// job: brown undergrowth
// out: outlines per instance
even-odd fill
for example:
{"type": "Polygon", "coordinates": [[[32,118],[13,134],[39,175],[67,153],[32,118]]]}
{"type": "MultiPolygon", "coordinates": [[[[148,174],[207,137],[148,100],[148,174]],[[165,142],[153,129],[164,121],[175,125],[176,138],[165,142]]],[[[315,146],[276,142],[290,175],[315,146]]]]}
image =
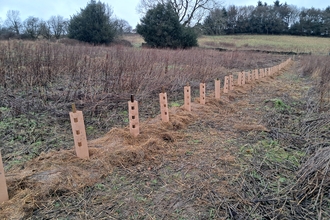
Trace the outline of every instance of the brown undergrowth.
{"type": "MultiPolygon", "coordinates": [[[[329,111],[323,107],[321,113],[319,97],[321,91],[317,82],[309,77],[301,77],[305,67],[301,68],[301,62],[306,62],[306,58],[296,61],[291,74],[283,74],[279,80],[274,80],[269,87],[257,87],[252,93],[256,92],[265,95],[263,105],[258,104],[258,110],[263,109],[264,113],[260,116],[262,123],[269,130],[263,135],[257,135],[251,145],[242,140],[245,145],[241,147],[238,155],[244,168],[237,181],[234,185],[241,190],[240,196],[245,199],[245,203],[237,204],[233,210],[236,215],[235,219],[240,219],[247,215],[247,219],[260,219],[264,218],[275,219],[329,219],[329,207],[330,201],[327,195],[330,187],[329,177],[329,130],[330,126],[329,111]]],[[[260,97],[250,99],[250,103],[260,102],[260,97]]],[[[249,134],[244,137],[251,141],[249,134]]]]}
{"type": "Polygon", "coordinates": [[[182,104],[182,88],[187,82],[191,82],[193,95],[198,90],[198,86],[201,81],[208,83],[218,77],[222,78],[231,71],[248,70],[255,68],[273,66],[283,61],[287,57],[277,55],[241,52],[237,51],[229,52],[221,52],[196,48],[189,50],[167,50],[136,48],[117,46],[105,47],[82,44],[72,45],[42,41],[31,42],[18,40],[0,41],[0,136],[4,138],[0,139],[0,146],[6,170],[10,170],[12,166],[20,165],[36,157],[41,153],[53,150],[71,149],[72,136],[68,116],[72,103],[76,103],[77,109],[83,111],[88,139],[94,139],[104,134],[114,127],[120,127],[127,126],[128,120],[127,103],[132,93],[139,102],[140,110],[140,116],[142,120],[154,117],[159,113],[157,94],[164,86],[171,102],[182,104]]]}
{"type": "Polygon", "coordinates": [[[42,206],[43,201],[55,194],[72,193],[81,191],[85,187],[94,185],[95,183],[100,182],[102,178],[112,172],[114,167],[130,167],[139,164],[150,164],[147,166],[158,166],[161,162],[161,155],[165,154],[171,154],[171,147],[186,136],[181,131],[198,118],[203,117],[208,117],[209,113],[214,111],[218,114],[222,115],[226,115],[234,109],[229,105],[225,107],[223,101],[220,102],[210,98],[206,106],[193,103],[193,111],[189,112],[177,107],[170,108],[170,122],[166,123],[161,122],[160,116],[141,123],[141,132],[137,139],[131,136],[128,128],[115,128],[99,139],[93,140],[88,143],[90,155],[90,160],[82,160],[77,158],[73,150],[65,150],[43,153],[38,157],[28,162],[23,166],[11,171],[7,176],[7,182],[11,199],[1,207],[1,219],[10,216],[15,219],[23,218],[30,215],[35,208],[42,206]],[[198,114],[194,113],[196,108],[198,114]],[[217,109],[221,106],[221,110],[217,109]]]}
{"type": "Polygon", "coordinates": [[[141,128],[142,132],[137,139],[130,136],[128,128],[114,128],[103,137],[89,142],[90,160],[82,160],[77,158],[73,150],[64,150],[47,153],[43,153],[38,157],[27,163],[23,167],[19,167],[17,171],[12,170],[8,176],[7,182],[11,199],[8,203],[1,207],[2,211],[1,213],[2,217],[11,216],[11,218],[23,218],[29,211],[41,205],[42,201],[49,196],[58,192],[76,192],[87,186],[90,186],[96,183],[105,175],[112,171],[114,166],[133,166],[140,163],[144,163],[159,164],[159,156],[169,149],[168,145],[183,137],[176,131],[185,127],[196,118],[195,114],[185,111],[180,108],[171,108],[171,121],[165,124],[160,122],[159,117],[151,121],[142,123],[141,128]]]}
{"type": "MultiPolygon", "coordinates": [[[[160,116],[141,122],[141,136],[132,139],[127,128],[115,128],[101,138],[89,142],[91,159],[87,161],[75,158],[73,151],[50,152],[42,155],[27,163],[16,172],[9,173],[9,188],[12,199],[2,207],[2,214],[15,213],[16,218],[63,218],[76,219],[87,218],[110,219],[232,219],[285,218],[297,219],[306,217],[325,216],[327,201],[325,197],[329,181],[327,177],[329,164],[327,158],[328,153],[327,148],[312,151],[314,140],[301,138],[307,133],[298,134],[296,128],[306,131],[304,124],[311,126],[312,122],[296,120],[304,103],[299,102],[304,96],[302,83],[284,70],[284,75],[263,79],[238,88],[226,95],[222,95],[221,102],[212,98],[214,94],[209,94],[205,106],[199,105],[197,97],[192,105],[192,112],[186,112],[182,108],[172,107],[170,111],[170,123],[160,123],[160,116]],[[318,207],[318,213],[309,208],[312,202],[318,207]],[[313,156],[305,158],[302,150],[313,156]]],[[[321,125],[314,122],[313,126],[321,125]]]]}

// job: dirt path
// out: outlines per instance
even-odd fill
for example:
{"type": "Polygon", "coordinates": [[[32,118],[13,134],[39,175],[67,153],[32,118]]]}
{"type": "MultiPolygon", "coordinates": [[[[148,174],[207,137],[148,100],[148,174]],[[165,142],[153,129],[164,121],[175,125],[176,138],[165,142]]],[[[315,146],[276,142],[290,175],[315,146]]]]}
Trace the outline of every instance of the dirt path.
{"type": "Polygon", "coordinates": [[[57,218],[62,219],[218,219],[239,218],[237,211],[242,205],[252,203],[239,192],[243,189],[235,188],[240,175],[245,168],[240,157],[251,157],[250,146],[268,138],[270,131],[265,122],[265,116],[271,109],[276,107],[275,100],[285,99],[299,102],[308,87],[307,83],[294,74],[293,67],[291,64],[277,76],[265,78],[253,84],[247,84],[222,97],[220,102],[212,98],[214,94],[209,94],[205,106],[198,104],[198,98],[193,102],[191,114],[179,108],[171,108],[171,123],[163,125],[158,117],[142,123],[141,134],[138,140],[130,138],[127,129],[114,129],[105,136],[91,142],[91,161],[82,162],[74,158],[73,151],[58,152],[42,155],[26,165],[25,174],[9,174],[10,195],[15,198],[2,210],[4,214],[14,208],[18,218],[45,219],[57,218]],[[45,177],[34,170],[43,168],[45,177]],[[39,191],[32,192],[34,187],[40,187],[39,191]],[[113,153],[108,153],[105,149],[113,149],[113,153]],[[47,185],[47,190],[42,186],[47,185]]]}

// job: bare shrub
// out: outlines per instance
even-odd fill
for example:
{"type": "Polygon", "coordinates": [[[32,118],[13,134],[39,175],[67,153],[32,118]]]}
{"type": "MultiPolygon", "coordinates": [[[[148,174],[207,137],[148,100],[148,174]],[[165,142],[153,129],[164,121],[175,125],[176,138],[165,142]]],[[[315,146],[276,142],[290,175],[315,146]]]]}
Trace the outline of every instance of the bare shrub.
{"type": "Polygon", "coordinates": [[[254,61],[261,55],[242,52],[238,52],[220,53],[216,51],[195,49],[191,50],[154,50],[129,48],[118,45],[111,47],[104,47],[100,46],[96,47],[85,45],[73,46],[69,45],[74,43],[62,44],[47,42],[38,42],[38,43],[18,41],[8,41],[0,43],[0,74],[1,80],[0,84],[6,88],[30,88],[36,86],[46,86],[47,84],[61,81],[65,86],[77,89],[84,89],[96,91],[121,92],[135,93],[144,88],[150,91],[150,87],[158,87],[162,84],[170,84],[172,88],[183,85],[190,80],[208,80],[226,73],[225,68],[253,68],[259,65],[254,61]]]}
{"type": "MultiPolygon", "coordinates": [[[[67,134],[67,136],[59,138],[53,138],[54,131],[34,130],[21,140],[22,144],[30,145],[38,141],[47,141],[48,148],[70,148],[70,141],[64,141],[71,136],[67,121],[72,102],[76,103],[78,109],[83,111],[86,123],[86,127],[90,129],[91,138],[106,132],[115,126],[127,126],[127,102],[133,93],[139,102],[141,120],[159,115],[158,94],[164,85],[170,101],[175,102],[182,100],[183,96],[182,88],[187,82],[191,83],[193,95],[198,90],[200,81],[205,81],[210,89],[214,86],[213,79],[222,78],[232,72],[243,69],[254,69],[260,66],[273,66],[283,61],[286,57],[244,52],[221,52],[213,50],[194,49],[188,50],[166,50],[125,47],[120,45],[115,45],[110,47],[100,46],[93,46],[76,42],[69,42],[65,43],[44,41],[29,42],[14,40],[0,42],[0,106],[8,117],[19,117],[24,116],[22,120],[35,120],[39,127],[58,128],[58,135],[67,134]]],[[[16,137],[14,133],[7,133],[6,141],[16,137]]],[[[41,147],[36,153],[41,152],[41,147]]]]}

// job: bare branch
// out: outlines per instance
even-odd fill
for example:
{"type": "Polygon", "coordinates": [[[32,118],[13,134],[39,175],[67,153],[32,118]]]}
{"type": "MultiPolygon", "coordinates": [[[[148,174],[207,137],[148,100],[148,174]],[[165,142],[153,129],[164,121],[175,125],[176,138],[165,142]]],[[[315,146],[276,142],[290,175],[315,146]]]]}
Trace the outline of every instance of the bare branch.
{"type": "Polygon", "coordinates": [[[139,13],[144,14],[150,9],[155,7],[158,4],[164,4],[170,2],[174,8],[179,17],[179,20],[183,25],[188,26],[192,24],[192,23],[196,23],[200,21],[206,16],[207,12],[218,7],[223,3],[217,0],[140,0],[140,4],[138,5],[137,10],[139,13]]]}
{"type": "Polygon", "coordinates": [[[7,26],[11,29],[18,35],[20,34],[20,30],[22,26],[22,23],[20,18],[19,11],[12,10],[8,10],[10,11],[7,11],[7,18],[5,22],[7,26]]]}

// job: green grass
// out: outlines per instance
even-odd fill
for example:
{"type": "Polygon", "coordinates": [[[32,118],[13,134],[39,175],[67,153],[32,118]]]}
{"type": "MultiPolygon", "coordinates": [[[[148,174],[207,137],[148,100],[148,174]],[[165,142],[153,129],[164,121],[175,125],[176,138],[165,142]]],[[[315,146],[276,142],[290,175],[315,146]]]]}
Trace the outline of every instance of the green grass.
{"type": "Polygon", "coordinates": [[[290,106],[284,103],[283,100],[282,100],[279,98],[275,98],[273,99],[268,100],[265,102],[269,102],[268,101],[273,103],[275,109],[279,111],[288,110],[290,110],[290,106]]]}
{"type": "MultiPolygon", "coordinates": [[[[42,152],[48,150],[47,146],[52,145],[54,149],[59,149],[65,145],[63,143],[69,141],[62,138],[63,134],[57,136],[61,129],[56,125],[45,115],[31,112],[17,116],[11,114],[12,110],[10,108],[0,107],[0,145],[2,147],[2,154],[5,165],[5,170],[8,171],[14,166],[21,165],[37,156],[42,152]]],[[[88,126],[86,131],[93,132],[94,128],[90,126],[88,126]]]]}
{"type": "Polygon", "coordinates": [[[297,150],[295,150],[284,148],[276,141],[275,141],[267,139],[262,141],[253,146],[242,146],[240,149],[241,154],[243,154],[245,158],[246,156],[253,157],[253,156],[264,157],[260,160],[264,163],[270,163],[281,164],[286,162],[293,166],[293,167],[297,167],[299,166],[299,162],[301,158],[305,156],[305,152],[297,150]]]}
{"type": "Polygon", "coordinates": [[[174,102],[170,102],[169,105],[169,107],[179,107],[184,103],[174,102]]]}
{"type": "MultiPolygon", "coordinates": [[[[287,189],[294,184],[295,178],[295,171],[300,165],[301,159],[305,156],[305,152],[295,149],[291,149],[281,145],[279,142],[268,139],[260,141],[253,145],[242,146],[240,150],[239,157],[242,163],[242,169],[245,170],[244,178],[248,180],[249,186],[253,188],[263,189],[261,190],[251,190],[245,194],[252,199],[265,199],[274,197],[279,198],[284,196],[287,189]]],[[[256,219],[260,219],[259,215],[256,219]]]]}

